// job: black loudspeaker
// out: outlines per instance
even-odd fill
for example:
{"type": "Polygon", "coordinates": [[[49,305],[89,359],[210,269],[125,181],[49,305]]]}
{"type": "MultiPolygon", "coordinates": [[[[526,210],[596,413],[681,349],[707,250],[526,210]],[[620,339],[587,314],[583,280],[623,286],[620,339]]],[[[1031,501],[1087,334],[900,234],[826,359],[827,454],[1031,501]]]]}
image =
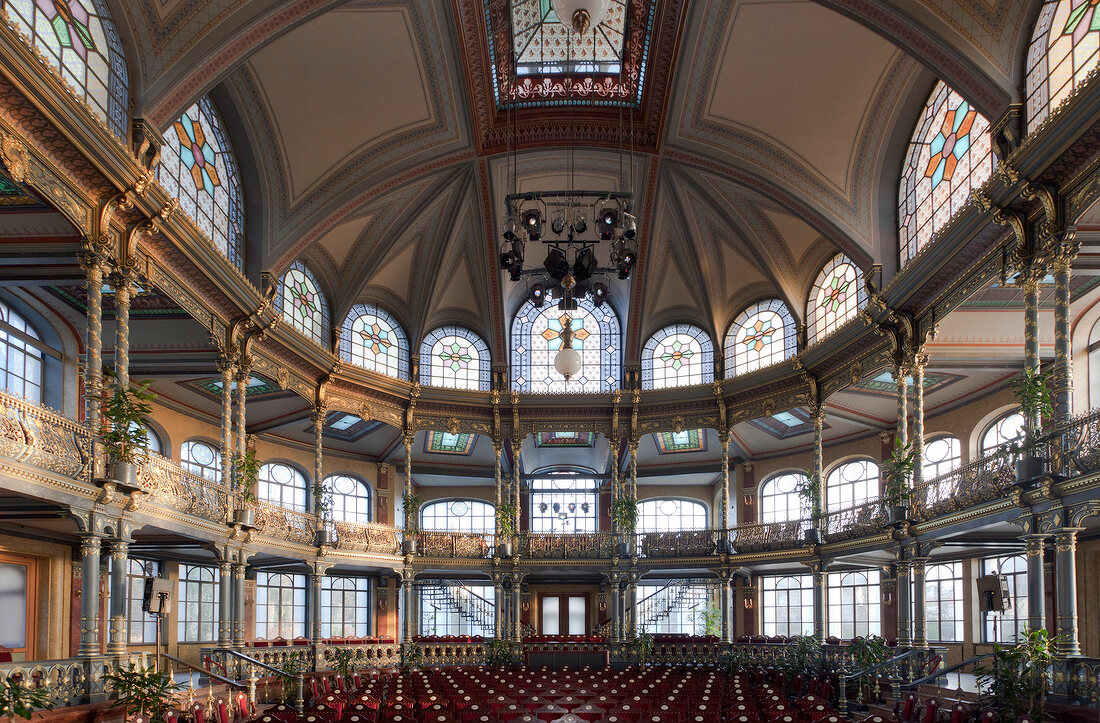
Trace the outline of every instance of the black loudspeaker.
{"type": "Polygon", "coordinates": [[[993,612],[1002,613],[1009,609],[1011,598],[1007,577],[1000,574],[992,574],[977,578],[977,588],[981,612],[993,612]]]}
{"type": "Polygon", "coordinates": [[[170,613],[171,605],[172,584],[170,580],[158,577],[150,577],[145,579],[145,583],[142,604],[142,610],[147,613],[158,615],[166,615],[170,613]]]}

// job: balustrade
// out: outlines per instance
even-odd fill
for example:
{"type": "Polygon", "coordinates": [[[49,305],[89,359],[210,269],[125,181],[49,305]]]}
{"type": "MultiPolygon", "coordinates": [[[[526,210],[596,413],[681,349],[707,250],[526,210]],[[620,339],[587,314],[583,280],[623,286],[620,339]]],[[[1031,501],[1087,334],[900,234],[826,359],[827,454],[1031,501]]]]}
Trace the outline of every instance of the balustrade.
{"type": "Polygon", "coordinates": [[[521,537],[521,556],[534,559],[589,559],[610,558],[616,537],[610,533],[599,532],[597,533],[551,534],[526,534],[521,537]]]}
{"type": "Polygon", "coordinates": [[[427,557],[443,557],[473,559],[479,559],[491,557],[493,552],[495,535],[486,533],[434,532],[421,532],[418,536],[418,554],[427,557]]]}
{"type": "Polygon", "coordinates": [[[91,438],[86,428],[77,423],[46,407],[31,403],[0,391],[0,457],[82,481],[89,481],[91,473],[91,438]]]}

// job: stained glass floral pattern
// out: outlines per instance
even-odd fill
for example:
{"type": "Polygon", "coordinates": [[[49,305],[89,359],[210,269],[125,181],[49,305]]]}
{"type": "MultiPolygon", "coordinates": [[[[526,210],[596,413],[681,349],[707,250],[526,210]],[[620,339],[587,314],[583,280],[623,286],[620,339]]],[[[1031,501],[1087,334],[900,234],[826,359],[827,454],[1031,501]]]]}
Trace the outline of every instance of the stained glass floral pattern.
{"type": "Polygon", "coordinates": [[[477,334],[465,328],[451,326],[438,328],[427,335],[421,344],[420,353],[421,385],[487,391],[490,386],[490,357],[487,345],[477,334]]]}
{"type": "Polygon", "coordinates": [[[3,0],[2,4],[12,23],[30,38],[46,60],[109,127],[122,138],[127,137],[128,75],[120,39],[104,0],[3,0]]]}
{"type": "Polygon", "coordinates": [[[854,317],[858,311],[866,302],[866,291],[863,285],[862,275],[856,266],[843,254],[838,254],[822,270],[815,281],[808,302],[807,316],[808,320],[808,344],[815,343],[854,317]]]}
{"type": "Polygon", "coordinates": [[[654,389],[709,383],[713,380],[713,344],[708,334],[699,327],[687,324],[677,324],[662,329],[650,337],[643,348],[642,359],[642,388],[654,389]]]}
{"type": "Polygon", "coordinates": [[[358,303],[347,315],[341,329],[340,348],[341,358],[366,369],[401,379],[409,379],[409,347],[405,331],[392,315],[372,305],[358,303]]]}
{"type": "Polygon", "coordinates": [[[746,309],[735,319],[725,338],[724,351],[727,378],[779,362],[794,355],[797,350],[796,330],[792,316],[784,303],[778,299],[769,299],[758,302],[746,309]]]}
{"type": "Polygon", "coordinates": [[[578,299],[578,308],[570,313],[570,326],[573,331],[573,348],[580,353],[582,364],[581,371],[567,383],[554,367],[554,355],[561,348],[565,314],[554,305],[537,308],[529,301],[520,308],[512,323],[512,386],[517,391],[535,393],[588,393],[609,392],[619,388],[621,369],[621,348],[619,320],[608,303],[597,308],[588,298],[578,299]]]}
{"type": "Polygon", "coordinates": [[[327,302],[312,274],[302,262],[294,262],[283,275],[276,304],[281,311],[285,320],[295,329],[324,348],[328,348],[329,315],[327,302]]]}
{"type": "Polygon", "coordinates": [[[899,186],[899,248],[902,263],[907,262],[944,227],[969,198],[972,190],[981,186],[991,176],[995,163],[988,121],[957,93],[940,81],[934,89],[917,124],[907,151],[906,161],[899,186]]]}
{"type": "Polygon", "coordinates": [[[235,265],[240,267],[243,261],[241,251],[244,229],[243,197],[236,162],[220,119],[209,96],[205,96],[175,120],[164,136],[165,141],[157,176],[167,193],[180,199],[180,208],[235,265]]]}
{"type": "Polygon", "coordinates": [[[1045,3],[1040,11],[1027,55],[1026,94],[1027,129],[1030,133],[1049,116],[1052,110],[1072,95],[1075,89],[1096,65],[1100,48],[1100,16],[1098,0],[1053,0],[1045,3]]]}

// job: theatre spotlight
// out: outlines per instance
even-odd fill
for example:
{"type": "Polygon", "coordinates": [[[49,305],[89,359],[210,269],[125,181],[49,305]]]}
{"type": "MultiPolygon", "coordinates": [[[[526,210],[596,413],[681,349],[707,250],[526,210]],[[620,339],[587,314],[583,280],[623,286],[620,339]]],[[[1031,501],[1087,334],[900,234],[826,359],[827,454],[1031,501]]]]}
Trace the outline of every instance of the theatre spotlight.
{"type": "Polygon", "coordinates": [[[576,252],[575,262],[573,266],[573,274],[577,282],[582,282],[590,279],[597,268],[598,264],[594,253],[591,248],[583,248],[576,252]]]}
{"type": "Polygon", "coordinates": [[[602,240],[611,240],[614,236],[616,227],[619,221],[619,216],[618,211],[613,208],[605,208],[601,210],[597,220],[597,233],[602,240]]]}
{"type": "Polygon", "coordinates": [[[530,290],[529,295],[530,300],[536,308],[541,308],[544,304],[546,296],[544,285],[539,283],[533,285],[530,290]]]}
{"type": "Polygon", "coordinates": [[[522,214],[521,221],[524,231],[532,241],[538,241],[541,237],[543,229],[542,226],[542,215],[538,209],[529,209],[522,214]]]}
{"type": "Polygon", "coordinates": [[[551,278],[559,281],[565,277],[570,271],[569,264],[564,251],[556,247],[551,247],[544,262],[544,267],[551,278]]]}
{"type": "Polygon", "coordinates": [[[551,228],[554,234],[558,235],[562,234],[565,228],[565,220],[564,216],[559,215],[552,220],[551,224],[551,228]]]}
{"type": "Polygon", "coordinates": [[[596,307],[601,307],[606,300],[607,300],[609,291],[607,286],[602,282],[597,282],[593,285],[592,292],[593,299],[596,307]]]}
{"type": "Polygon", "coordinates": [[[627,239],[635,239],[637,232],[637,219],[633,214],[626,212],[623,219],[623,237],[627,239]]]}

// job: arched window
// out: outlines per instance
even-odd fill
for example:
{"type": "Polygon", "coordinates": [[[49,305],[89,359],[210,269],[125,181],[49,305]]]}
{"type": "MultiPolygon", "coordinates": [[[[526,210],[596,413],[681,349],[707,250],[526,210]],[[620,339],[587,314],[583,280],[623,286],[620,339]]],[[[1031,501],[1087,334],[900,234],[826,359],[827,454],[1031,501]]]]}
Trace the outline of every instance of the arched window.
{"type": "Polygon", "coordinates": [[[814,344],[854,317],[859,309],[867,302],[861,271],[843,254],[837,254],[822,270],[815,281],[809,297],[807,313],[808,323],[808,344],[814,344]]]}
{"type": "Polygon", "coordinates": [[[219,616],[219,597],[218,592],[219,570],[211,566],[197,565],[181,565],[178,589],[179,608],[178,627],[178,637],[182,643],[214,642],[219,616]]]}
{"type": "Polygon", "coordinates": [[[667,498],[646,500],[638,504],[638,522],[637,531],[641,533],[689,530],[704,530],[708,528],[708,516],[706,506],[700,502],[682,499],[667,498]]]}
{"type": "Polygon", "coordinates": [[[221,455],[219,450],[204,442],[195,440],[183,442],[180,457],[181,465],[187,471],[215,482],[221,482],[221,455]]]}
{"type": "Polygon", "coordinates": [[[449,326],[436,329],[426,336],[420,347],[421,384],[427,386],[486,391],[490,389],[490,370],[491,362],[488,348],[484,341],[475,332],[459,327],[449,326]]]}
{"type": "Polygon", "coordinates": [[[980,187],[991,175],[995,164],[988,121],[957,93],[941,81],[936,85],[918,121],[908,148],[899,187],[898,206],[900,262],[904,265],[943,227],[968,200],[972,189],[980,187]]]}
{"type": "Polygon", "coordinates": [[[243,267],[242,243],[244,231],[243,197],[236,160],[220,119],[209,96],[204,96],[182,114],[164,134],[164,144],[158,169],[158,179],[168,194],[179,199],[181,209],[237,268],[243,267]]]}
{"type": "Polygon", "coordinates": [[[863,571],[828,573],[828,609],[827,618],[829,635],[845,640],[850,640],[856,636],[864,637],[881,634],[880,576],[878,570],[871,569],[863,571]]]}
{"type": "Polygon", "coordinates": [[[427,503],[421,509],[421,528],[426,531],[484,533],[491,534],[495,531],[495,507],[490,503],[473,499],[451,499],[427,503]]]}
{"type": "Polygon", "coordinates": [[[405,380],[409,379],[409,344],[404,330],[392,315],[372,305],[366,304],[356,304],[347,315],[342,326],[340,344],[340,355],[342,359],[374,372],[405,380]]]}
{"type": "Polygon", "coordinates": [[[827,511],[834,511],[854,507],[879,498],[879,466],[871,459],[860,459],[840,464],[828,473],[826,484],[827,511]]]}
{"type": "Polygon", "coordinates": [[[808,479],[804,474],[797,472],[785,472],[768,478],[761,486],[760,493],[761,522],[766,523],[796,521],[809,517],[810,512],[808,502],[799,491],[801,487],[808,479]]]}
{"type": "Polygon", "coordinates": [[[588,533],[597,531],[599,481],[591,478],[579,477],[566,472],[551,472],[545,478],[531,480],[530,511],[530,530],[535,533],[588,533]]]}
{"type": "Polygon", "coordinates": [[[961,642],[963,638],[964,612],[963,614],[962,567],[960,561],[928,566],[925,573],[925,587],[927,640],[938,642],[961,642]]]}
{"type": "Polygon", "coordinates": [[[302,511],[306,510],[306,501],[307,483],[303,474],[293,467],[282,463],[266,463],[259,470],[259,481],[257,498],[262,501],[302,511]]]}
{"type": "Polygon", "coordinates": [[[950,435],[945,435],[925,441],[923,460],[923,479],[927,481],[952,472],[961,465],[961,447],[959,439],[950,435]]]}
{"type": "Polygon", "coordinates": [[[289,322],[290,326],[327,350],[329,343],[329,317],[328,304],[313,275],[303,263],[296,261],[284,272],[278,291],[276,305],[281,311],[284,319],[289,322]]]}
{"type": "Polygon", "coordinates": [[[1004,445],[1020,438],[1023,432],[1025,418],[1018,412],[1010,412],[997,419],[988,426],[981,437],[981,454],[991,452],[1004,445]]]}
{"type": "Polygon", "coordinates": [[[644,346],[642,356],[642,386],[646,389],[656,389],[709,383],[713,381],[713,344],[708,334],[700,328],[690,324],[678,324],[666,327],[651,336],[644,346]]]}
{"type": "Polygon", "coordinates": [[[1027,133],[1032,132],[1065,100],[1069,97],[1097,63],[1100,40],[1100,14],[1096,3],[1091,0],[1055,0],[1044,3],[1037,19],[1028,52],[1026,65],[1027,133]]]}
{"type": "Polygon", "coordinates": [[[159,455],[162,455],[163,446],[159,437],[154,430],[148,427],[143,428],[136,422],[130,422],[130,429],[142,428],[145,434],[146,442],[146,451],[159,455]]]}
{"type": "Polygon", "coordinates": [[[586,297],[577,300],[578,309],[568,312],[573,332],[573,348],[581,354],[582,370],[567,383],[554,367],[554,356],[561,347],[566,314],[553,304],[537,309],[530,300],[521,307],[513,321],[511,337],[513,390],[529,393],[559,393],[566,392],[589,393],[612,392],[620,386],[621,348],[619,320],[608,302],[598,307],[586,297]]]}
{"type": "Polygon", "coordinates": [[[1100,319],[1092,325],[1090,330],[1087,349],[1088,386],[1088,394],[1089,408],[1094,409],[1100,406],[1100,319]]]}
{"type": "Polygon", "coordinates": [[[12,308],[0,301],[0,319],[17,334],[0,327],[0,389],[34,403],[42,403],[43,352],[25,338],[40,340],[40,336],[30,324],[12,308]]]}
{"type": "Polygon", "coordinates": [[[727,378],[752,371],[781,361],[794,355],[797,351],[797,330],[792,316],[784,303],[778,299],[767,299],[759,302],[744,310],[734,321],[725,337],[724,352],[727,378]]]}
{"type": "Polygon", "coordinates": [[[371,521],[372,512],[371,493],[369,486],[361,480],[353,476],[345,474],[335,474],[325,478],[324,485],[331,493],[332,497],[333,521],[340,522],[365,523],[371,521]]]}
{"type": "Polygon", "coordinates": [[[793,636],[813,634],[813,584],[811,575],[763,576],[761,580],[762,584],[763,634],[770,636],[793,636]]]}
{"type": "Polygon", "coordinates": [[[34,47],[90,107],[119,137],[126,138],[128,133],[128,73],[120,39],[104,0],[4,0],[3,6],[11,23],[33,41],[34,47]]]}

